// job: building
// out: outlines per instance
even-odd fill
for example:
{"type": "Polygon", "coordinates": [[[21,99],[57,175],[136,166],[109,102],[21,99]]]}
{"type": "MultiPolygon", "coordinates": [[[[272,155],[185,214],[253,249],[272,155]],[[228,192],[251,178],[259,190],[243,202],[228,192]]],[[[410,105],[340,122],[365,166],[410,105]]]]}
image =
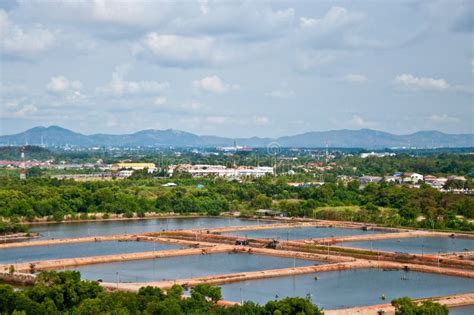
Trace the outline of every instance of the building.
{"type": "Polygon", "coordinates": [[[147,169],[149,173],[152,173],[156,171],[156,167],[154,163],[114,163],[112,166],[111,170],[113,171],[117,171],[123,169],[140,170],[147,169]]]}
{"type": "Polygon", "coordinates": [[[393,183],[400,184],[402,182],[402,178],[399,176],[384,176],[384,181],[388,183],[393,183]]]}
{"type": "Polygon", "coordinates": [[[361,158],[374,157],[382,157],[393,156],[397,155],[395,153],[387,152],[371,152],[367,153],[361,153],[360,156],[361,158]]]}
{"type": "Polygon", "coordinates": [[[273,167],[246,167],[228,168],[222,165],[211,165],[199,164],[195,165],[187,164],[181,164],[179,165],[171,165],[168,169],[168,175],[172,176],[176,170],[177,171],[186,172],[190,174],[194,177],[201,177],[212,176],[223,177],[236,178],[248,176],[251,177],[259,177],[267,175],[273,175],[274,171],[273,167]]]}
{"type": "Polygon", "coordinates": [[[122,170],[118,171],[118,177],[125,177],[123,178],[129,177],[133,174],[133,170],[127,169],[122,170]]]}
{"type": "Polygon", "coordinates": [[[423,181],[424,179],[423,175],[416,173],[404,173],[403,176],[403,183],[418,184],[418,183],[423,181]]]}
{"type": "Polygon", "coordinates": [[[447,178],[443,177],[437,177],[430,175],[428,175],[424,177],[424,179],[425,183],[436,189],[440,190],[443,189],[444,186],[448,180],[447,178]]]}
{"type": "Polygon", "coordinates": [[[465,182],[466,180],[467,179],[463,176],[462,176],[450,175],[452,176],[448,176],[447,179],[450,180],[460,181],[465,182]]]}
{"type": "Polygon", "coordinates": [[[382,177],[376,176],[361,176],[359,179],[359,183],[363,185],[370,183],[378,183],[382,181],[382,177]]]}

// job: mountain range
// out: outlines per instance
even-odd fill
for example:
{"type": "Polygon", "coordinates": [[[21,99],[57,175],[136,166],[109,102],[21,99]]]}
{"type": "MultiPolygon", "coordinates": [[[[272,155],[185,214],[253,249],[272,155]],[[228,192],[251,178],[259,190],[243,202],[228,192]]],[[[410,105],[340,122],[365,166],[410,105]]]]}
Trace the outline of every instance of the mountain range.
{"type": "Polygon", "coordinates": [[[402,147],[432,148],[439,147],[474,147],[474,134],[448,134],[437,131],[422,131],[405,135],[397,135],[370,129],[350,130],[345,129],[339,130],[306,133],[276,138],[265,138],[255,137],[238,139],[215,136],[201,136],[191,133],[172,129],[162,130],[143,130],[135,133],[118,135],[100,134],[85,135],[57,126],[36,127],[17,134],[0,136],[0,145],[43,144],[49,146],[62,146],[67,145],[84,147],[105,146],[125,146],[129,147],[146,146],[157,147],[161,146],[186,147],[206,147],[233,146],[235,141],[239,146],[264,147],[274,142],[283,147],[302,147],[313,148],[327,146],[345,148],[364,148],[368,149],[402,147]]]}

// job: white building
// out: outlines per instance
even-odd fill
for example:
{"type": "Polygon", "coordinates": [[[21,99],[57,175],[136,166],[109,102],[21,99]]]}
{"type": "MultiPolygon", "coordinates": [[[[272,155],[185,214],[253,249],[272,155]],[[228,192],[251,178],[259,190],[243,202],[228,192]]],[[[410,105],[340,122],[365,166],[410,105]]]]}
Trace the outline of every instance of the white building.
{"type": "Polygon", "coordinates": [[[402,178],[399,176],[395,176],[396,175],[392,176],[384,176],[384,181],[388,183],[395,183],[400,184],[402,182],[402,178]]]}
{"type": "Polygon", "coordinates": [[[133,173],[135,171],[131,170],[122,170],[118,171],[118,176],[121,177],[130,177],[133,173]]]}
{"type": "Polygon", "coordinates": [[[259,177],[267,175],[273,175],[274,171],[273,167],[248,167],[228,168],[222,165],[206,165],[200,164],[196,165],[184,164],[179,165],[173,165],[169,167],[168,171],[168,175],[172,176],[175,171],[181,171],[189,173],[194,177],[204,177],[208,176],[227,177],[243,177],[247,176],[252,177],[259,177]]]}
{"type": "Polygon", "coordinates": [[[403,176],[403,183],[407,183],[416,184],[424,180],[424,179],[423,175],[416,173],[404,173],[403,176]]]}
{"type": "Polygon", "coordinates": [[[367,153],[361,153],[360,156],[361,158],[374,157],[382,157],[393,156],[397,155],[395,153],[385,152],[371,152],[367,153]]]}

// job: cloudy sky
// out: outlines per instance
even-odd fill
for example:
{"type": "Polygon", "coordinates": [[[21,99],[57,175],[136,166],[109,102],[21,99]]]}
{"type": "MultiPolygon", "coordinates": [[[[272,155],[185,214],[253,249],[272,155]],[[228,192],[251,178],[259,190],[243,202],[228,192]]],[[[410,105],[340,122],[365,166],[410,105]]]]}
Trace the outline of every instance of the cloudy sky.
{"type": "Polygon", "coordinates": [[[145,129],[178,129],[197,133],[230,136],[278,136],[310,131],[371,128],[401,134],[433,129],[451,133],[474,133],[474,38],[474,2],[469,0],[429,1],[348,1],[183,1],[179,2],[91,0],[87,1],[3,0],[0,4],[0,49],[1,57],[0,134],[16,133],[35,126],[59,125],[82,133],[127,133],[145,129]]]}

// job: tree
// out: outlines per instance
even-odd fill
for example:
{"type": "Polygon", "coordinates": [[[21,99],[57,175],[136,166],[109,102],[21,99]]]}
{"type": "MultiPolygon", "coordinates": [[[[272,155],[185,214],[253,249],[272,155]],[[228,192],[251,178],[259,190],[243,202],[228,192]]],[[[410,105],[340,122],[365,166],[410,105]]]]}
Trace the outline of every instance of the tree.
{"type": "Polygon", "coordinates": [[[263,194],[260,194],[256,196],[254,200],[252,200],[251,205],[256,209],[266,209],[271,208],[272,203],[272,199],[263,194]]]}
{"type": "Polygon", "coordinates": [[[443,305],[429,301],[425,301],[420,304],[417,303],[408,297],[401,297],[403,298],[394,299],[391,303],[395,308],[395,315],[448,315],[449,312],[447,306],[443,305]]]}
{"type": "Polygon", "coordinates": [[[285,298],[281,300],[277,301],[271,301],[266,304],[265,309],[270,314],[274,314],[291,315],[295,314],[308,315],[323,315],[323,312],[316,306],[307,298],[291,297],[293,298],[285,298]]]}

